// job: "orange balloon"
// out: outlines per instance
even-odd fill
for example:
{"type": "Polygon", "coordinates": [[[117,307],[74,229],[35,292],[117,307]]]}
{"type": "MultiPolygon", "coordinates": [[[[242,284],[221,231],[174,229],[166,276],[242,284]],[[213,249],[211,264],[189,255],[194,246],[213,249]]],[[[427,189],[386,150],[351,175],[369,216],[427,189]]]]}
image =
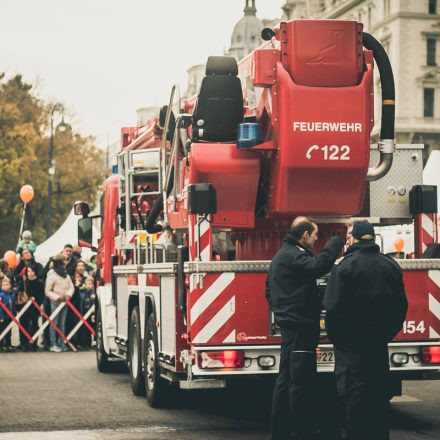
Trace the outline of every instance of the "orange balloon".
{"type": "Polygon", "coordinates": [[[394,246],[397,252],[401,253],[404,247],[405,243],[405,242],[403,238],[396,238],[396,240],[394,242],[394,246]]]}
{"type": "Polygon", "coordinates": [[[17,256],[15,252],[11,250],[7,250],[4,255],[4,259],[8,264],[10,269],[14,269],[17,265],[17,256]]]}
{"type": "Polygon", "coordinates": [[[22,187],[20,190],[20,197],[25,204],[29,203],[33,198],[34,196],[34,190],[32,186],[27,184],[27,185],[22,186],[22,187]]]}

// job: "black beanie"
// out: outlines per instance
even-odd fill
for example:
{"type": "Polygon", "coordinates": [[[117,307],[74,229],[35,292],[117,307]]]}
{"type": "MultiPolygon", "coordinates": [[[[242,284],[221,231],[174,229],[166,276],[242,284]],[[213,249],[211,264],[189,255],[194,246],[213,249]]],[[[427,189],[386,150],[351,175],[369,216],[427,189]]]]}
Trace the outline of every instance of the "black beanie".
{"type": "Polygon", "coordinates": [[[372,240],[375,238],[375,234],[374,227],[367,221],[359,221],[354,223],[352,233],[351,232],[352,237],[358,240],[372,240]]]}

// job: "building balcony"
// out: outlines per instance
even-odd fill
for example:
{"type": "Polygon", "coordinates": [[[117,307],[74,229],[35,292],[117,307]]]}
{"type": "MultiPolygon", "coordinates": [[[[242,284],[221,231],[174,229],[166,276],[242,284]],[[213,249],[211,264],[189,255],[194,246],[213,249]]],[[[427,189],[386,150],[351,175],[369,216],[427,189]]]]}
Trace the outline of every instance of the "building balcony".
{"type": "Polygon", "coordinates": [[[436,132],[440,133],[440,118],[432,117],[411,117],[409,118],[396,118],[396,130],[400,132],[412,132],[416,131],[427,132],[436,132]]]}
{"type": "MultiPolygon", "coordinates": [[[[401,118],[397,117],[396,119],[395,128],[396,132],[403,133],[423,132],[428,133],[440,133],[440,118],[431,117],[417,117],[401,118]]],[[[372,135],[378,135],[380,131],[380,114],[378,117],[376,114],[376,122],[372,131],[372,135]]]]}

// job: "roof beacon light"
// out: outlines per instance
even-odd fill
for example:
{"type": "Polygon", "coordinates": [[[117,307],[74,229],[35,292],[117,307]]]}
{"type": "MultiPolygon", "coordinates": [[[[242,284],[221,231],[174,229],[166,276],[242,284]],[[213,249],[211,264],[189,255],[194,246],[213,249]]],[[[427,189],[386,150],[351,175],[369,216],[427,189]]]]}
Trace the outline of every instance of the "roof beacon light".
{"type": "Polygon", "coordinates": [[[262,143],[263,138],[262,135],[262,129],[260,123],[243,123],[238,125],[237,146],[238,149],[248,149],[262,143]]]}

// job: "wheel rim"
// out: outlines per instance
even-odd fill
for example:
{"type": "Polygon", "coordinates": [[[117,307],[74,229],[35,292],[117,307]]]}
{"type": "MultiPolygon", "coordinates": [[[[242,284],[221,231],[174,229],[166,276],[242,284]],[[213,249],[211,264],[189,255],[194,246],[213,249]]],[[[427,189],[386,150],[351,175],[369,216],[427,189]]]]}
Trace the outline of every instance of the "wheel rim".
{"type": "Polygon", "coordinates": [[[147,351],[146,364],[146,369],[147,375],[146,373],[147,385],[149,390],[153,390],[154,388],[155,370],[155,349],[154,342],[150,339],[148,343],[147,351]]]}
{"type": "Polygon", "coordinates": [[[138,374],[138,366],[139,354],[138,339],[137,326],[133,324],[134,330],[134,335],[131,348],[131,366],[132,374],[133,378],[137,378],[138,374]]]}

